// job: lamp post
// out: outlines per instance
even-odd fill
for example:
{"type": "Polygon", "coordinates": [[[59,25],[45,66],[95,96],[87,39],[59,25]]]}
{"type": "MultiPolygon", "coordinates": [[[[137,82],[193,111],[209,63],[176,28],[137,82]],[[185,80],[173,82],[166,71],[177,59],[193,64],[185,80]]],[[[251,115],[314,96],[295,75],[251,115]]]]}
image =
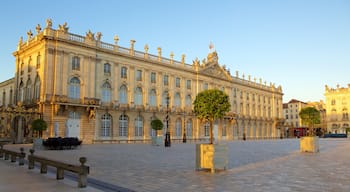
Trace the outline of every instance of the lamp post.
{"type": "Polygon", "coordinates": [[[183,114],[184,116],[184,126],[183,139],[183,143],[186,143],[187,139],[186,138],[186,127],[185,114],[186,116],[185,110],[183,114]]]}
{"type": "Polygon", "coordinates": [[[166,119],[166,127],[167,131],[166,129],[165,142],[165,147],[170,147],[171,145],[170,135],[169,126],[169,101],[170,99],[169,92],[166,97],[167,112],[166,119]]]}

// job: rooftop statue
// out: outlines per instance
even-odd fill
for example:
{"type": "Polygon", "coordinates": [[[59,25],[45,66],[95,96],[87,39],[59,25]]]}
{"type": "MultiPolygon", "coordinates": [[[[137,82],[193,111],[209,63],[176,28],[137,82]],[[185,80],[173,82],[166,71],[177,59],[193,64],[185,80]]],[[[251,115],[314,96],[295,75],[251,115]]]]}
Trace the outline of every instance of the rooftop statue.
{"type": "Polygon", "coordinates": [[[46,18],[46,28],[52,28],[52,21],[49,17],[47,20],[46,18]]]}

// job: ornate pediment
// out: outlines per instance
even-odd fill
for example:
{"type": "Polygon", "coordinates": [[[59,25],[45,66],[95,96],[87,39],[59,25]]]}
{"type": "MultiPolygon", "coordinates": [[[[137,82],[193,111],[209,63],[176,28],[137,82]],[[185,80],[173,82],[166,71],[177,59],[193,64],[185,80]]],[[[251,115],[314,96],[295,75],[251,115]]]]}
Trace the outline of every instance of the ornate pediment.
{"type": "Polygon", "coordinates": [[[217,78],[223,78],[228,80],[232,80],[232,78],[229,72],[225,67],[221,67],[218,63],[218,57],[216,52],[214,52],[208,54],[207,60],[203,60],[201,66],[200,64],[199,72],[200,74],[204,74],[209,76],[213,76],[217,78]]]}

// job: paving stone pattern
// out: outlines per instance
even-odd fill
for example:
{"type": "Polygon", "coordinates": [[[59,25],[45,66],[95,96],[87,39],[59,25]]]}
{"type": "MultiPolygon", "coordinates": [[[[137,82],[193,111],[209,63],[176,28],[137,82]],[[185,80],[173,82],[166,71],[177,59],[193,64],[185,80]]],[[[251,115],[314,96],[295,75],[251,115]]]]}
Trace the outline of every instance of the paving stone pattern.
{"type": "MultiPolygon", "coordinates": [[[[281,192],[310,191],[341,192],[350,191],[350,139],[320,139],[320,153],[299,153],[299,139],[284,139],[280,140],[236,141],[227,143],[229,147],[229,169],[215,174],[195,171],[195,144],[174,144],[170,147],[158,146],[153,146],[146,144],[105,144],[83,145],[80,149],[70,150],[37,150],[35,154],[70,163],[78,163],[79,157],[83,156],[87,157],[87,163],[90,167],[90,173],[88,177],[135,191],[145,192],[162,191],[180,191],[227,192],[236,191],[259,192],[272,191],[281,192]]],[[[4,148],[16,148],[25,147],[25,151],[29,154],[30,145],[8,145],[4,148]]]]}

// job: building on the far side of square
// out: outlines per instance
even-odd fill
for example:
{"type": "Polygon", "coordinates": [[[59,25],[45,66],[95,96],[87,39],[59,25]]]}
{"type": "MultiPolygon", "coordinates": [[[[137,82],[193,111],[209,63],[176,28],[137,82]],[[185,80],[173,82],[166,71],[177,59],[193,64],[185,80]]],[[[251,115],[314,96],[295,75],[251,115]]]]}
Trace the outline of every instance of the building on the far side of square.
{"type": "Polygon", "coordinates": [[[328,133],[332,133],[336,134],[343,133],[347,133],[347,129],[349,129],[350,122],[349,118],[350,102],[350,84],[348,84],[348,87],[341,87],[337,84],[336,88],[332,88],[327,85],[326,84],[325,89],[326,107],[327,119],[327,129],[328,133]]]}

